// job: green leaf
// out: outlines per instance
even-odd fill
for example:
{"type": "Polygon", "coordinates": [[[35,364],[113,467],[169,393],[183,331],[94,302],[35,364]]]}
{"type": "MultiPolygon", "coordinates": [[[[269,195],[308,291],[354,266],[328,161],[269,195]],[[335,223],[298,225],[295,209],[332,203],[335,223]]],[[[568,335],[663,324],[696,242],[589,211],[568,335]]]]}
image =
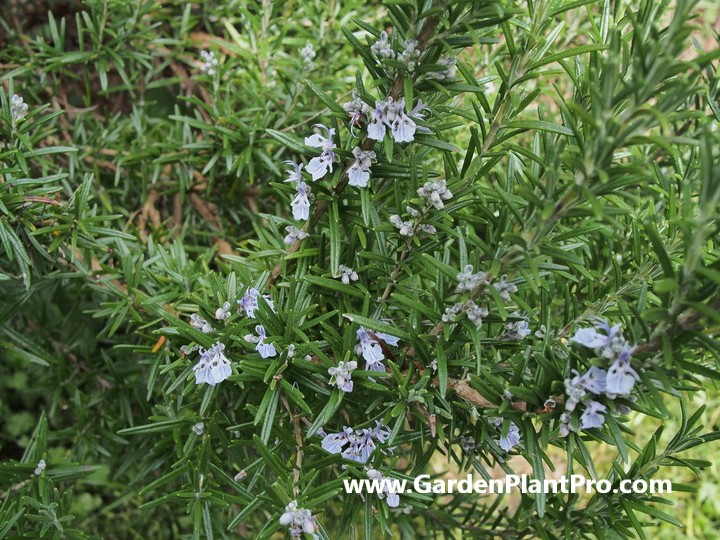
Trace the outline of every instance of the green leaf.
{"type": "Polygon", "coordinates": [[[411,335],[398,328],[385,323],[356,314],[344,314],[343,316],[352,322],[356,323],[369,329],[388,334],[399,338],[408,341],[412,340],[411,335]]]}
{"type": "Polygon", "coordinates": [[[343,106],[338,103],[322,90],[311,81],[307,79],[304,82],[318,97],[326,106],[334,112],[338,113],[345,117],[347,114],[344,109],[343,106]]]}

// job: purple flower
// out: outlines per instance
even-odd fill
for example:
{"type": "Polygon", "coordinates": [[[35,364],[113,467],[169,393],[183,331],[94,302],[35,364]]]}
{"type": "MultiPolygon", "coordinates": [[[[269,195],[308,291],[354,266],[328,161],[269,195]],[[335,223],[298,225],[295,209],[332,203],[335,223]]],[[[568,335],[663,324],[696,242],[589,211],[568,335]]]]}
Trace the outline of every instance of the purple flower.
{"type": "Polygon", "coordinates": [[[591,366],[587,372],[579,379],[579,384],[592,393],[599,395],[605,393],[606,389],[606,381],[607,373],[606,371],[595,366],[591,366]]]}
{"type": "Polygon", "coordinates": [[[384,356],[381,345],[378,340],[393,346],[397,346],[399,342],[399,338],[379,332],[370,333],[364,326],[357,329],[357,335],[359,342],[355,350],[356,354],[361,354],[366,361],[366,370],[373,371],[384,371],[384,366],[382,363],[384,356]]]}
{"type": "Polygon", "coordinates": [[[352,90],[352,101],[346,103],[342,106],[350,115],[350,124],[351,128],[359,124],[362,117],[367,115],[371,110],[369,106],[360,98],[356,90],[352,90]]]}
{"type": "Polygon", "coordinates": [[[521,438],[519,429],[515,423],[511,422],[508,431],[507,435],[501,436],[499,440],[499,444],[502,449],[507,452],[520,443],[521,438]]]}
{"type": "Polygon", "coordinates": [[[328,374],[331,376],[330,383],[334,384],[344,392],[351,392],[353,389],[352,373],[357,367],[357,362],[353,361],[346,362],[340,361],[336,367],[332,367],[328,369],[328,374]]]}
{"type": "Polygon", "coordinates": [[[366,463],[372,454],[376,447],[376,441],[381,444],[387,440],[391,432],[389,428],[376,421],[376,427],[371,429],[354,430],[348,427],[344,427],[342,432],[330,434],[322,434],[323,438],[321,444],[322,448],[333,454],[341,454],[345,459],[349,459],[361,463],[366,463]]]}
{"type": "Polygon", "coordinates": [[[359,147],[355,147],[352,152],[355,158],[355,162],[349,167],[348,172],[349,185],[360,187],[367,187],[370,178],[371,166],[376,157],[375,151],[366,151],[359,147]]]}
{"type": "Polygon", "coordinates": [[[586,405],[586,407],[580,419],[581,423],[581,428],[582,430],[594,428],[599,428],[604,424],[605,420],[603,413],[606,413],[606,406],[596,401],[589,401],[586,405]]]}
{"type": "MultiPolygon", "coordinates": [[[[239,308],[245,311],[246,315],[251,318],[256,318],[254,313],[258,306],[258,298],[260,294],[257,288],[249,288],[245,293],[241,299],[237,301],[239,308]]],[[[274,305],[269,295],[263,295],[263,299],[267,302],[271,310],[274,312],[274,305]]]]}
{"type": "Polygon", "coordinates": [[[329,172],[333,172],[333,163],[335,159],[335,155],[333,151],[335,146],[332,140],[336,130],[321,124],[316,124],[313,126],[324,130],[328,136],[324,137],[317,133],[305,138],[305,144],[309,146],[321,148],[323,150],[320,156],[311,159],[306,170],[311,174],[314,181],[321,179],[329,172]]]}
{"type": "Polygon", "coordinates": [[[256,344],[256,349],[260,354],[262,358],[267,358],[276,356],[277,352],[273,344],[266,344],[265,339],[267,338],[265,329],[263,325],[256,325],[255,330],[258,336],[250,334],[247,335],[243,338],[248,342],[256,344]]]}
{"type": "Polygon", "coordinates": [[[626,341],[622,334],[621,327],[619,323],[611,327],[603,319],[597,319],[595,328],[585,328],[577,330],[575,334],[570,340],[586,347],[594,349],[598,354],[607,359],[614,359],[626,348],[626,341]],[[601,329],[603,333],[597,332],[601,329]]]}
{"type": "Polygon", "coordinates": [[[375,103],[375,108],[371,111],[367,129],[367,134],[369,139],[380,141],[384,139],[386,133],[386,129],[390,122],[388,118],[392,97],[387,101],[377,100],[375,103]]]}
{"type": "Polygon", "coordinates": [[[617,396],[622,396],[630,394],[636,381],[639,381],[639,377],[636,371],[631,367],[630,356],[635,348],[626,347],[611,366],[607,372],[606,385],[606,394],[612,399],[617,396]]]}
{"type": "Polygon", "coordinates": [[[303,534],[309,534],[314,535],[317,529],[316,519],[308,509],[298,508],[297,501],[291,501],[285,508],[284,513],[280,516],[279,521],[281,525],[289,527],[289,532],[292,538],[299,539],[303,537],[303,534]]]}
{"type": "Polygon", "coordinates": [[[404,112],[405,105],[404,98],[399,100],[395,106],[393,118],[390,125],[393,137],[395,142],[411,142],[414,140],[414,136],[417,126],[415,122],[404,112]]]}
{"type": "Polygon", "coordinates": [[[224,345],[218,341],[210,349],[206,350],[200,349],[201,357],[197,365],[192,368],[195,373],[196,384],[206,383],[213,386],[227,379],[232,373],[229,360],[224,354],[224,345]]]}
{"type": "Polygon", "coordinates": [[[294,244],[296,242],[301,241],[309,237],[308,233],[295,227],[291,225],[286,227],[285,229],[288,234],[284,237],[284,243],[288,245],[294,244]]]}
{"type": "Polygon", "coordinates": [[[449,200],[453,197],[452,193],[446,186],[446,180],[442,180],[434,183],[432,182],[426,182],[422,187],[417,190],[418,195],[428,200],[428,203],[438,209],[444,209],[444,201],[449,200]]]}

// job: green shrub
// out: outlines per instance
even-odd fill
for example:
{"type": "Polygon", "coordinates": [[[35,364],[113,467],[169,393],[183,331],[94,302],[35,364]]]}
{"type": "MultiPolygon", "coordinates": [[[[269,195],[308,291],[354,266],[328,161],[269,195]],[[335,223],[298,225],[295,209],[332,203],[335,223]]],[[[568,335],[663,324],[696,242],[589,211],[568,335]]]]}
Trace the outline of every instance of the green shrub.
{"type": "Polygon", "coordinates": [[[678,492],[695,492],[676,470],[684,467],[703,480],[711,463],[697,456],[718,433],[703,426],[704,410],[692,396],[716,388],[720,296],[718,213],[720,199],[718,47],[705,22],[718,9],[684,0],[664,2],[454,0],[206,2],[95,0],[41,3],[14,0],[0,17],[0,139],[0,353],[0,413],[0,538],[216,538],[317,537],[647,538],[655,525],[686,527],[672,506],[678,492]],[[437,478],[440,473],[486,480],[522,470],[536,480],[576,474],[607,482],[609,494],[524,493],[509,497],[471,493],[346,493],[345,480],[437,478]],[[674,479],[672,495],[619,493],[622,480],[674,479]]]}

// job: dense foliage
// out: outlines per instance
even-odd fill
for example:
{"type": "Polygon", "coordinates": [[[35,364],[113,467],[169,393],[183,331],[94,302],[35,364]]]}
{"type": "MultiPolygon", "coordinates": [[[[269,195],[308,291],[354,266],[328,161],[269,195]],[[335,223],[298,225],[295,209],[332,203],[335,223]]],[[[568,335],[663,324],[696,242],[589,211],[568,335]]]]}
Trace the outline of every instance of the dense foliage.
{"type": "Polygon", "coordinates": [[[690,1],[402,0],[369,3],[314,0],[204,2],[99,0],[44,2],[13,0],[0,16],[0,355],[0,538],[260,538],[287,535],[327,538],[421,537],[544,538],[645,538],[659,522],[684,527],[670,508],[677,493],[697,488],[675,480],[671,496],[611,493],[586,495],[347,494],[343,479],[474,473],[479,479],[522,470],[537,479],[574,474],[609,480],[671,478],[683,467],[702,479],[710,463],[693,456],[718,438],[693,397],[719,380],[720,270],[718,220],[720,197],[718,40],[707,37],[701,7],[690,1]],[[662,421],[652,433],[643,419],[662,421]]]}

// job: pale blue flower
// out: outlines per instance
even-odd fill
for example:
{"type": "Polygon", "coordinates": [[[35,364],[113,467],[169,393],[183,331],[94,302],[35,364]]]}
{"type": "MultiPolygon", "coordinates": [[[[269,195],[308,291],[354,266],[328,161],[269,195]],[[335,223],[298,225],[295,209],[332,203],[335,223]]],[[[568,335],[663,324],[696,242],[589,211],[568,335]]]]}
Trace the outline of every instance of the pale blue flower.
{"type": "Polygon", "coordinates": [[[206,350],[200,349],[201,357],[197,365],[192,368],[195,373],[196,384],[206,383],[213,386],[227,379],[232,373],[230,362],[223,352],[225,347],[222,343],[216,342],[212,347],[206,350]]]}
{"type": "Polygon", "coordinates": [[[341,454],[345,459],[349,459],[361,463],[366,463],[372,454],[376,447],[376,442],[382,444],[389,438],[391,431],[388,427],[383,425],[378,421],[376,421],[376,427],[371,429],[354,430],[348,427],[344,427],[343,431],[334,434],[320,433],[323,438],[321,444],[322,448],[333,454],[341,454]]]}
{"type": "Polygon", "coordinates": [[[622,334],[620,322],[611,327],[602,319],[596,319],[596,324],[594,328],[588,328],[578,329],[575,334],[570,340],[586,347],[595,349],[596,353],[607,359],[614,359],[626,348],[626,341],[622,334]],[[603,333],[597,332],[601,329],[603,333]]]}
{"type": "Polygon", "coordinates": [[[191,326],[202,331],[203,333],[208,334],[214,332],[214,329],[210,323],[206,320],[198,315],[197,313],[193,313],[190,318],[191,326]]]}
{"type": "MultiPolygon", "coordinates": [[[[520,341],[527,337],[531,332],[528,321],[526,320],[519,321],[515,321],[505,324],[499,339],[508,340],[520,341]]],[[[514,312],[512,316],[519,316],[519,312],[514,312]]]]}
{"type": "Polygon", "coordinates": [[[352,101],[348,102],[343,105],[344,110],[350,115],[350,123],[351,129],[355,126],[360,124],[360,119],[362,118],[371,112],[371,108],[360,98],[356,90],[352,90],[352,101]]]}
{"type": "Polygon", "coordinates": [[[285,236],[284,241],[285,244],[290,245],[303,240],[309,237],[309,234],[302,230],[301,230],[294,226],[287,226],[285,229],[288,234],[285,236]]]}
{"type": "Polygon", "coordinates": [[[482,272],[474,273],[473,266],[471,265],[466,265],[462,272],[458,273],[456,277],[458,281],[458,284],[456,288],[456,292],[471,292],[481,285],[487,285],[489,282],[486,277],[486,273],[482,272]]]}
{"type": "Polygon", "coordinates": [[[391,97],[388,101],[378,100],[375,103],[375,108],[371,111],[369,121],[367,127],[367,134],[369,139],[380,141],[384,139],[387,127],[390,123],[388,115],[390,109],[389,104],[393,102],[391,97]]]}
{"type": "Polygon", "coordinates": [[[317,526],[316,519],[308,509],[298,508],[297,501],[291,501],[285,508],[284,513],[280,516],[279,521],[281,525],[289,527],[289,533],[292,539],[301,539],[305,534],[314,535],[317,530],[317,526]]]}
{"type": "Polygon", "coordinates": [[[377,494],[380,499],[385,499],[388,506],[391,507],[395,507],[399,506],[399,494],[393,489],[394,485],[387,480],[390,480],[374,468],[369,468],[367,471],[368,478],[375,481],[379,485],[383,487],[382,492],[378,492],[377,494]]]}
{"type": "Polygon", "coordinates": [[[400,235],[403,236],[412,237],[414,234],[414,223],[410,221],[403,221],[399,215],[395,214],[389,217],[389,221],[398,229],[400,235]]]}
{"type": "Polygon", "coordinates": [[[299,220],[309,220],[310,204],[309,197],[311,190],[307,184],[301,181],[296,183],[296,196],[291,202],[291,206],[294,219],[299,220]]]}
{"type": "Polygon", "coordinates": [[[417,62],[421,54],[417,47],[418,47],[418,42],[414,39],[409,39],[404,42],[404,49],[399,58],[400,61],[406,64],[408,71],[413,72],[417,66],[417,62]]]}
{"type": "Polygon", "coordinates": [[[394,141],[399,143],[402,142],[412,142],[414,139],[414,135],[418,125],[404,112],[405,105],[404,98],[401,99],[395,104],[393,112],[390,125],[394,141]]]}
{"type": "Polygon", "coordinates": [[[41,474],[46,468],[47,467],[46,462],[44,459],[40,459],[37,464],[35,469],[34,470],[34,475],[36,476],[40,476],[41,474]]]}
{"type": "Polygon", "coordinates": [[[346,362],[340,361],[337,366],[332,367],[328,369],[328,373],[331,377],[330,384],[335,384],[338,388],[344,392],[352,392],[353,388],[352,373],[357,367],[357,362],[353,361],[346,362]]]}
{"type": "Polygon", "coordinates": [[[391,45],[388,40],[388,34],[384,31],[382,31],[379,38],[376,41],[371,47],[371,51],[378,59],[387,58],[393,59],[395,57],[395,53],[393,50],[391,45]]]}
{"type": "Polygon", "coordinates": [[[277,353],[273,343],[264,343],[267,338],[266,331],[263,325],[257,325],[255,328],[256,336],[249,334],[243,338],[248,342],[256,344],[256,349],[262,358],[267,358],[276,356],[277,353]]]}
{"type": "Polygon", "coordinates": [[[627,346],[610,367],[607,373],[606,384],[606,394],[612,399],[617,396],[624,396],[630,394],[636,382],[640,380],[639,376],[636,371],[631,367],[630,356],[634,349],[627,346]]]}
{"type": "Polygon", "coordinates": [[[353,433],[354,429],[345,426],[342,432],[324,435],[321,444],[322,448],[330,453],[335,454],[340,453],[345,445],[349,442],[349,436],[353,433]]]}
{"type": "Polygon", "coordinates": [[[370,333],[364,326],[357,329],[357,335],[359,342],[355,349],[356,354],[361,354],[366,361],[366,370],[371,371],[384,371],[384,366],[382,363],[384,356],[382,348],[379,341],[382,341],[393,346],[397,346],[399,342],[399,338],[379,332],[370,333]]]}
{"type": "Polygon", "coordinates": [[[571,423],[571,417],[569,413],[566,412],[561,414],[560,419],[559,435],[562,437],[567,437],[571,431],[575,431],[575,430],[571,423]]]}
{"type": "Polygon", "coordinates": [[[586,404],[586,408],[580,418],[581,428],[583,430],[594,428],[601,428],[605,421],[603,413],[607,412],[606,406],[596,401],[590,401],[586,404]]]}
{"type": "Polygon", "coordinates": [[[581,401],[588,391],[594,394],[599,395],[604,394],[606,390],[606,379],[607,375],[606,371],[601,369],[596,366],[592,366],[584,375],[580,376],[577,370],[571,370],[574,375],[571,379],[565,379],[565,388],[567,396],[565,403],[565,411],[573,411],[578,403],[581,401]]]}
{"type": "Polygon", "coordinates": [[[442,317],[442,322],[449,323],[455,322],[459,315],[463,310],[464,304],[459,302],[450,307],[446,308],[444,313],[442,317]]]}
{"type": "MultiPolygon", "coordinates": [[[[238,307],[245,311],[246,315],[251,318],[255,318],[255,310],[259,308],[258,299],[260,294],[257,288],[249,288],[240,300],[237,300],[238,307]]],[[[269,295],[263,295],[263,298],[267,303],[272,311],[274,312],[274,304],[269,295]]]]}
{"type": "Polygon", "coordinates": [[[499,444],[502,449],[507,452],[520,443],[521,437],[519,429],[515,423],[511,422],[506,435],[500,437],[499,444]]]}
{"type": "Polygon", "coordinates": [[[576,374],[571,378],[565,379],[564,383],[565,387],[565,392],[567,396],[565,403],[565,411],[573,411],[577,405],[586,394],[586,390],[580,381],[580,377],[577,371],[573,369],[572,373],[576,374]]]}
{"type": "Polygon", "coordinates": [[[367,187],[371,171],[371,163],[375,160],[376,156],[375,152],[371,150],[366,151],[359,147],[355,147],[352,152],[355,158],[355,162],[350,166],[347,173],[348,175],[349,185],[360,187],[367,187]]]}
{"type": "Polygon", "coordinates": [[[481,327],[484,318],[488,316],[489,312],[487,308],[483,306],[479,306],[472,300],[468,300],[465,304],[465,311],[468,318],[473,323],[479,328],[481,327]]]}
{"type": "Polygon", "coordinates": [[[385,333],[379,332],[374,332],[375,336],[380,339],[384,342],[390,345],[398,347],[399,343],[399,338],[385,333]]]}
{"type": "Polygon", "coordinates": [[[449,200],[453,197],[452,193],[446,186],[446,180],[442,180],[438,182],[426,182],[422,187],[417,190],[418,195],[426,199],[430,205],[437,209],[444,209],[444,201],[449,200]]]}
{"type": "Polygon", "coordinates": [[[504,302],[509,302],[511,298],[510,299],[510,294],[514,294],[518,291],[517,286],[512,283],[508,281],[507,275],[502,275],[499,282],[494,283],[493,286],[498,293],[501,298],[504,302]]]}
{"type": "Polygon", "coordinates": [[[288,164],[291,168],[285,171],[288,175],[287,179],[283,182],[293,182],[295,183],[302,182],[302,174],[303,164],[299,162],[299,164],[289,160],[287,160],[282,163],[288,164]]]}
{"type": "Polygon", "coordinates": [[[579,384],[589,391],[597,395],[605,393],[606,389],[606,384],[607,372],[604,370],[596,366],[591,366],[587,372],[579,379],[579,384]]]}
{"type": "Polygon", "coordinates": [[[25,117],[28,111],[28,106],[20,95],[13,94],[10,101],[12,118],[16,122],[25,117]]]}
{"type": "Polygon", "coordinates": [[[333,151],[335,146],[332,140],[336,130],[321,124],[316,124],[313,126],[322,129],[326,131],[326,138],[317,133],[305,138],[305,144],[313,147],[322,148],[322,152],[320,156],[311,159],[306,169],[312,176],[313,180],[319,180],[329,172],[333,172],[333,163],[335,159],[335,155],[333,151]]]}
{"type": "Polygon", "coordinates": [[[370,429],[372,436],[377,439],[379,443],[383,444],[387,441],[392,433],[389,427],[384,425],[380,421],[376,420],[376,426],[370,429]]]}
{"type": "Polygon", "coordinates": [[[600,333],[594,328],[583,328],[577,330],[574,336],[570,337],[570,341],[580,344],[586,347],[596,349],[605,346],[608,342],[608,336],[600,333]]]}
{"type": "Polygon", "coordinates": [[[312,61],[316,57],[316,53],[312,44],[313,43],[308,42],[303,49],[300,50],[300,55],[302,59],[305,66],[305,69],[309,71],[314,69],[317,65],[312,61]]]}

